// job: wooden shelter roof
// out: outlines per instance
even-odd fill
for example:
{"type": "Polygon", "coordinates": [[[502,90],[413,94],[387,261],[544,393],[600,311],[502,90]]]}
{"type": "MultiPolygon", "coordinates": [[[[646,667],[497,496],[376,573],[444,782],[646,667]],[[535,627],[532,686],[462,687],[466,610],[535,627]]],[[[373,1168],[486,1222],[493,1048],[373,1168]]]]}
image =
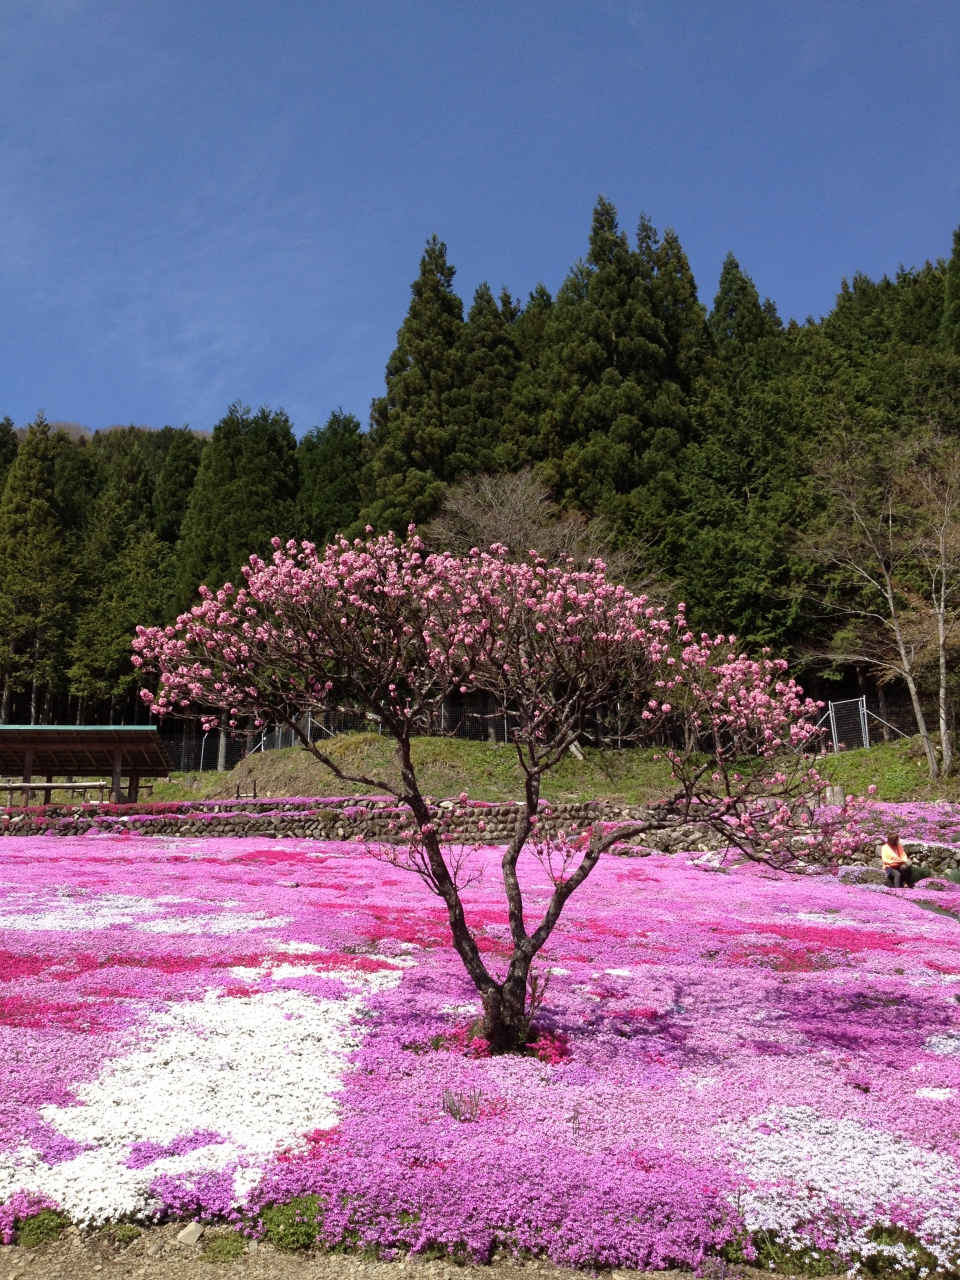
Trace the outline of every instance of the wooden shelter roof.
{"type": "Polygon", "coordinates": [[[43,725],[2,725],[0,729],[0,773],[7,775],[20,774],[24,769],[27,753],[31,753],[30,768],[34,775],[71,776],[93,776],[114,774],[118,753],[122,775],[136,774],[142,777],[167,776],[170,764],[156,727],[151,725],[85,726],[43,725]]]}

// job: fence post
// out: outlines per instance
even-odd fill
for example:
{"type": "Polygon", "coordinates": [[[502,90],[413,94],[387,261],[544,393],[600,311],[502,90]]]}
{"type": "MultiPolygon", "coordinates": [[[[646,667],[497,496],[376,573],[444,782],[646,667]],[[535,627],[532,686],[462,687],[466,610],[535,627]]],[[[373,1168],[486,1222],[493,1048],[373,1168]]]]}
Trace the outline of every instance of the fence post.
{"type": "Polygon", "coordinates": [[[870,748],[869,722],[868,724],[866,702],[866,696],[864,695],[859,700],[859,709],[863,748],[870,748]]]}
{"type": "MultiPolygon", "coordinates": [[[[32,779],[32,774],[33,752],[32,748],[25,749],[23,775],[22,781],[28,785],[32,779]]],[[[31,794],[30,790],[25,789],[22,794],[22,803],[23,807],[29,806],[30,802],[31,794]]]]}
{"type": "Polygon", "coordinates": [[[835,710],[835,705],[832,701],[828,703],[828,707],[831,731],[832,744],[835,753],[839,752],[839,744],[835,710]]]}

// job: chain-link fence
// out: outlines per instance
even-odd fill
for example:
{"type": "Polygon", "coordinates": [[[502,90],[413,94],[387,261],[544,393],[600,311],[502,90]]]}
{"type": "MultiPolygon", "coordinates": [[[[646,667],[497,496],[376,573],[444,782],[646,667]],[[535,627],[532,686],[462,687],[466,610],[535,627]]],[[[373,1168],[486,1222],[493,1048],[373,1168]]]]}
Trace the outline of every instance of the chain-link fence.
{"type": "Polygon", "coordinates": [[[818,723],[824,733],[825,749],[835,751],[863,749],[909,737],[917,732],[916,718],[910,702],[882,700],[867,695],[854,699],[830,701],[818,723]]]}
{"type": "MultiPolygon", "coordinates": [[[[223,741],[219,728],[201,733],[197,721],[190,721],[179,734],[164,734],[163,741],[174,771],[195,772],[232,768],[249,754],[298,746],[302,739],[290,727],[227,732],[223,741]]],[[[826,751],[850,750],[875,746],[917,733],[912,706],[908,701],[867,697],[830,702],[820,721],[826,751]]],[[[482,694],[467,694],[446,700],[432,724],[422,726],[423,735],[451,737],[500,744],[510,741],[511,709],[482,694]]],[[[309,713],[300,723],[300,729],[310,741],[318,743],[344,733],[366,732],[382,733],[382,725],[376,715],[337,710],[309,713]]],[[[635,744],[637,723],[631,709],[615,703],[594,718],[583,738],[583,743],[618,750],[635,744]]],[[[654,736],[657,745],[671,745],[682,749],[694,745],[685,739],[682,723],[662,723],[654,736]]]]}

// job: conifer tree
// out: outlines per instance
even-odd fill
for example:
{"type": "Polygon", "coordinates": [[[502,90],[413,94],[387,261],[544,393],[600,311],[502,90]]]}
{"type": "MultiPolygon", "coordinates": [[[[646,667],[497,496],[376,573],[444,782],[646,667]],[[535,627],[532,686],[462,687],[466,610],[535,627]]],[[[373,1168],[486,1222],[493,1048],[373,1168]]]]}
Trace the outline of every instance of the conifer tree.
{"type": "Polygon", "coordinates": [[[547,320],[553,308],[553,297],[541,282],[530,294],[526,304],[513,319],[509,320],[523,368],[533,369],[539,367],[547,320]]]}
{"type": "Polygon", "coordinates": [[[74,578],[68,539],[56,505],[56,464],[63,441],[70,445],[68,437],[53,433],[41,413],[29,429],[9,470],[0,503],[0,672],[3,682],[0,721],[8,722],[12,693],[23,688],[30,688],[30,723],[48,718],[52,690],[62,681],[67,637],[72,615],[74,578]]]}
{"type": "Polygon", "coordinates": [[[151,528],[151,484],[148,459],[141,437],[147,433],[132,434],[115,449],[106,485],[94,502],[84,541],[80,570],[84,601],[69,648],[69,691],[80,699],[81,718],[86,718],[92,704],[109,702],[109,722],[114,722],[118,706],[135,689],[135,672],[128,657],[136,625],[148,616],[156,623],[164,620],[170,589],[169,575],[170,549],[151,528]]]}
{"type": "Polygon", "coordinates": [[[945,271],[943,309],[940,332],[940,344],[944,349],[960,354],[960,226],[953,233],[953,248],[945,271]]]}
{"type": "Polygon", "coordinates": [[[128,542],[144,533],[151,523],[151,488],[143,452],[135,440],[116,456],[104,488],[93,502],[84,538],[84,557],[87,577],[98,583],[128,542]]]}
{"type": "Polygon", "coordinates": [[[75,441],[64,432],[52,432],[51,443],[55,458],[54,479],[55,503],[61,523],[75,546],[79,547],[97,495],[103,488],[105,475],[88,441],[83,438],[75,441]]]}
{"type": "Polygon", "coordinates": [[[732,252],[728,252],[722,267],[717,294],[709,320],[709,326],[718,350],[723,355],[737,355],[772,332],[771,317],[766,314],[753,281],[740,267],[732,252]]]}
{"type": "Polygon", "coordinates": [[[236,401],[213,430],[212,440],[203,451],[182,527],[177,552],[176,606],[186,609],[201,582],[214,589],[236,576],[251,553],[267,554],[272,536],[289,537],[296,523],[295,508],[297,484],[296,443],[289,418],[284,412],[263,407],[255,414],[236,401]]]}
{"type": "Polygon", "coordinates": [[[604,511],[623,529],[647,535],[661,516],[668,479],[688,431],[690,394],[708,343],[693,278],[675,235],[668,232],[662,245],[648,220],[642,218],[635,251],[619,227],[615,207],[601,196],[594,210],[587,259],[576,264],[544,315],[538,367],[520,371],[503,436],[515,450],[512,465],[536,463],[560,500],[590,512],[604,511]]]}
{"type": "Polygon", "coordinates": [[[443,478],[453,482],[464,475],[494,469],[504,413],[511,397],[519,360],[517,344],[511,327],[519,313],[509,294],[504,290],[499,308],[486,282],[478,287],[459,340],[456,356],[461,384],[450,396],[451,410],[450,417],[456,440],[455,450],[448,459],[443,478]]]}
{"type": "Polygon", "coordinates": [[[642,214],[637,232],[637,246],[641,261],[641,272],[653,314],[660,324],[667,358],[662,373],[688,395],[702,370],[711,346],[705,309],[698,299],[696,283],[686,255],[675,232],[667,228],[661,241],[647,218],[642,214]]]}
{"type": "Polygon", "coordinates": [[[173,431],[171,443],[162,464],[153,493],[154,528],[158,536],[165,542],[173,544],[177,541],[195,481],[203,446],[201,440],[187,427],[173,431]]]}
{"type": "Polygon", "coordinates": [[[300,476],[298,500],[299,534],[323,546],[338,533],[344,532],[356,522],[360,506],[359,478],[362,463],[363,441],[360,422],[355,416],[338,409],[331,413],[325,425],[312,428],[301,440],[297,452],[300,476]]]}
{"type": "Polygon", "coordinates": [[[8,472],[16,456],[19,442],[14,423],[7,414],[0,422],[0,493],[8,472]]]}
{"type": "Polygon", "coordinates": [[[659,369],[663,362],[663,337],[640,276],[640,261],[619,229],[615,207],[601,196],[594,211],[587,258],[573,267],[549,310],[534,388],[518,379],[519,400],[525,401],[527,415],[534,419],[529,460],[545,463],[545,475],[554,481],[559,497],[589,510],[598,508],[605,495],[632,488],[638,481],[636,463],[643,446],[645,414],[655,397],[659,369]]]}
{"type": "Polygon", "coordinates": [[[451,419],[452,395],[460,384],[458,344],[463,326],[462,302],[451,287],[456,270],[447,261],[445,245],[434,236],[427,243],[417,280],[412,284],[412,301],[386,369],[386,394],[373,402],[371,413],[371,462],[365,470],[363,489],[365,504],[359,519],[378,530],[393,529],[403,532],[411,521],[422,522],[435,512],[446,481],[461,473],[464,455],[455,424],[451,419]]]}
{"type": "Polygon", "coordinates": [[[91,597],[78,616],[69,652],[71,663],[68,672],[71,692],[81,700],[78,722],[89,717],[91,705],[109,704],[108,723],[124,719],[123,709],[125,702],[136,716],[138,690],[143,681],[131,663],[131,645],[137,626],[165,622],[172,583],[172,550],[144,521],[135,526],[96,579],[91,597]]]}

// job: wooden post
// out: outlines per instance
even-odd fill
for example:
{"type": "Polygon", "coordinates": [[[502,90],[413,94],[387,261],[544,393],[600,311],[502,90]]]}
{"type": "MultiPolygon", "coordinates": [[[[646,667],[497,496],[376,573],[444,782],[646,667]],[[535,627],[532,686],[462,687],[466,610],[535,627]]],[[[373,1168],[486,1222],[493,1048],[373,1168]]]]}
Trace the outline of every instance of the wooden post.
{"type": "Polygon", "coordinates": [[[116,747],[114,754],[111,799],[114,804],[121,804],[121,787],[122,755],[122,748],[116,747]]]}
{"type": "Polygon", "coordinates": [[[128,789],[128,799],[132,804],[138,800],[139,790],[139,773],[132,769],[129,776],[128,789]]]}
{"type": "MultiPolygon", "coordinates": [[[[32,774],[33,752],[32,748],[25,749],[23,773],[22,781],[28,785],[32,779],[32,774]]],[[[30,802],[30,791],[26,789],[22,793],[22,806],[27,807],[30,802]]]]}
{"type": "MultiPolygon", "coordinates": [[[[51,804],[51,792],[50,788],[45,788],[43,795],[44,795],[43,803],[45,806],[51,804]]],[[[45,774],[45,780],[48,784],[53,782],[53,774],[45,774]]]]}

